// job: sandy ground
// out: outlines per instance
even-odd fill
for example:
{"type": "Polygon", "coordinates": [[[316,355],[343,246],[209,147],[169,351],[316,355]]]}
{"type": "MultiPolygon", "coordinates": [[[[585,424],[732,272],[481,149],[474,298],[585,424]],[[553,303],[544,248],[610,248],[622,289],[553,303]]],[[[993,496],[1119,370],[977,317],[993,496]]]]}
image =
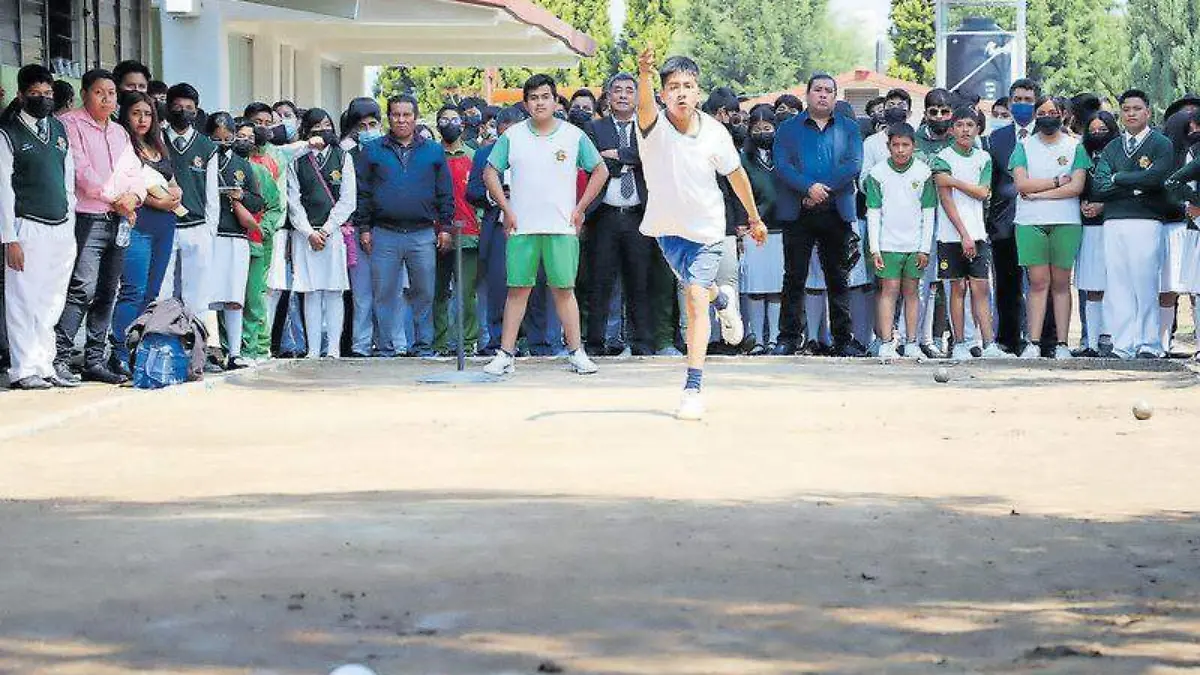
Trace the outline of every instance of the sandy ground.
{"type": "Polygon", "coordinates": [[[417,377],[446,370],[448,364],[407,360],[281,364],[219,382],[154,393],[87,387],[78,392],[0,393],[0,673],[126,675],[136,673],[321,675],[342,662],[364,662],[381,674],[531,674],[552,661],[568,673],[770,675],[789,673],[1141,673],[1200,672],[1199,388],[1195,374],[1174,364],[957,366],[948,385],[933,383],[934,367],[807,359],[716,360],[705,375],[710,416],[698,425],[670,419],[683,376],[678,360],[603,362],[600,375],[571,376],[556,362],[523,363],[509,382],[467,387],[420,385],[417,377]],[[1136,422],[1129,407],[1143,398],[1156,408],[1152,421],[1136,422]]]}

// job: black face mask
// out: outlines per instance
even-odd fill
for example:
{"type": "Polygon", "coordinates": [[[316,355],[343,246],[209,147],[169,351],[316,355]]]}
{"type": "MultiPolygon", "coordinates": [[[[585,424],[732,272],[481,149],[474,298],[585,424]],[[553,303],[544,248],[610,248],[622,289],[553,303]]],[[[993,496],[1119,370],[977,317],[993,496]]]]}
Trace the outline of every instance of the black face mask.
{"type": "Polygon", "coordinates": [[[771,131],[772,132],[761,132],[752,134],[751,139],[755,146],[761,149],[769,149],[773,147],[775,136],[775,132],[771,131]]]}
{"type": "Polygon", "coordinates": [[[173,128],[177,130],[184,130],[195,123],[197,119],[197,112],[179,109],[169,111],[168,120],[173,128]]]}
{"type": "Polygon", "coordinates": [[[567,116],[565,112],[557,110],[553,113],[553,117],[554,117],[560,120],[567,121],[567,116]]]}
{"type": "Polygon", "coordinates": [[[591,113],[585,109],[579,108],[572,108],[568,114],[568,120],[571,124],[580,128],[583,128],[593,117],[591,113]]]}
{"type": "Polygon", "coordinates": [[[1046,135],[1053,135],[1062,129],[1063,125],[1063,119],[1055,117],[1040,117],[1035,120],[1035,128],[1037,132],[1046,135]]]}
{"type": "Polygon", "coordinates": [[[467,114],[464,119],[465,125],[469,127],[478,127],[482,122],[482,116],[479,114],[467,114]]]}
{"type": "Polygon", "coordinates": [[[234,153],[242,157],[249,157],[254,147],[254,142],[248,139],[239,138],[239,139],[234,140],[231,147],[234,153]]]}
{"type": "Polygon", "coordinates": [[[1108,131],[1098,133],[1094,133],[1090,132],[1085,135],[1084,140],[1085,149],[1091,154],[1095,154],[1103,151],[1116,135],[1108,131]]]}
{"type": "Polygon", "coordinates": [[[896,107],[885,109],[883,116],[885,123],[891,125],[906,122],[908,115],[907,109],[896,107]]]}
{"type": "Polygon", "coordinates": [[[254,145],[257,147],[262,147],[270,143],[272,138],[272,130],[268,127],[254,126],[254,145]]]}
{"type": "Polygon", "coordinates": [[[728,123],[726,126],[736,147],[744,144],[748,136],[748,127],[744,124],[733,125],[728,123]]]}
{"type": "Polygon", "coordinates": [[[784,122],[796,116],[797,113],[789,111],[784,112],[776,112],[775,117],[776,125],[782,124],[784,122]]]}
{"type": "Polygon", "coordinates": [[[324,142],[327,147],[332,147],[338,144],[339,140],[337,134],[331,130],[324,130],[318,131],[311,132],[310,137],[320,137],[324,142]]]}
{"type": "Polygon", "coordinates": [[[1196,131],[1194,132],[1190,132],[1187,136],[1187,142],[1189,146],[1200,144],[1200,131],[1196,131]]]}
{"type": "Polygon", "coordinates": [[[54,101],[52,97],[48,96],[28,96],[23,99],[22,108],[27,114],[36,119],[44,119],[53,113],[54,109],[54,101]]]}
{"type": "Polygon", "coordinates": [[[880,112],[870,115],[870,118],[874,124],[879,125],[886,124],[886,117],[884,112],[880,112]]]}
{"type": "Polygon", "coordinates": [[[953,124],[952,120],[946,119],[948,120],[933,120],[928,122],[928,127],[933,134],[940,136],[948,133],[953,124]]]}
{"type": "Polygon", "coordinates": [[[257,130],[260,129],[266,134],[267,140],[270,144],[278,146],[286,145],[288,142],[288,132],[287,127],[282,123],[267,127],[256,127],[256,139],[257,137],[257,130]]]}
{"type": "Polygon", "coordinates": [[[457,122],[448,122],[438,124],[439,132],[444,142],[452,144],[459,140],[462,136],[464,130],[462,125],[457,122]]]}

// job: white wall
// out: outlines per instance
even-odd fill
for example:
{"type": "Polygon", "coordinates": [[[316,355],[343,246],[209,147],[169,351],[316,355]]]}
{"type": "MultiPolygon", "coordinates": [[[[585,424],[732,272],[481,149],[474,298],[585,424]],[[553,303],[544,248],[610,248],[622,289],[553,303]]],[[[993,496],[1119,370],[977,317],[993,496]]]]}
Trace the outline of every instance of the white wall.
{"type": "Polygon", "coordinates": [[[228,40],[221,16],[220,4],[214,0],[195,0],[195,7],[200,10],[197,16],[176,16],[161,11],[162,52],[162,78],[169,84],[187,82],[199,90],[202,108],[209,111],[225,109],[229,102],[228,79],[228,40]]]}

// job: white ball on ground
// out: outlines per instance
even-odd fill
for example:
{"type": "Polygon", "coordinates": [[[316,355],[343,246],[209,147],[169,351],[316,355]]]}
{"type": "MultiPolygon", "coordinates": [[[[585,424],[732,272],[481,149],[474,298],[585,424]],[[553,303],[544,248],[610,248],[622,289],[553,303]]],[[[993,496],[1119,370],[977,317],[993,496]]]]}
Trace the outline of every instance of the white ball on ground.
{"type": "Polygon", "coordinates": [[[934,380],[938,383],[947,383],[950,379],[950,374],[948,369],[944,367],[939,367],[934,374],[934,380]]]}
{"type": "Polygon", "coordinates": [[[1134,404],[1132,411],[1137,420],[1144,421],[1150,419],[1153,414],[1153,408],[1147,401],[1139,401],[1134,404]]]}
{"type": "Polygon", "coordinates": [[[357,664],[348,664],[339,667],[331,671],[330,675],[377,675],[374,671],[365,666],[357,664]]]}

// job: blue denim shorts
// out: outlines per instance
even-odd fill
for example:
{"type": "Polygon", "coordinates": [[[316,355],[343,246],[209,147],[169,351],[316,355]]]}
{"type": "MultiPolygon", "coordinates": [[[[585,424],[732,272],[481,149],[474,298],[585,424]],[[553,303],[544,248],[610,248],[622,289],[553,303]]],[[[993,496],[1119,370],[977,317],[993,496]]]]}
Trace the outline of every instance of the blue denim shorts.
{"type": "Polygon", "coordinates": [[[657,240],[666,261],[674,273],[684,285],[695,285],[706,288],[712,287],[715,283],[722,255],[722,242],[704,244],[675,236],[659,236],[657,240]]]}

